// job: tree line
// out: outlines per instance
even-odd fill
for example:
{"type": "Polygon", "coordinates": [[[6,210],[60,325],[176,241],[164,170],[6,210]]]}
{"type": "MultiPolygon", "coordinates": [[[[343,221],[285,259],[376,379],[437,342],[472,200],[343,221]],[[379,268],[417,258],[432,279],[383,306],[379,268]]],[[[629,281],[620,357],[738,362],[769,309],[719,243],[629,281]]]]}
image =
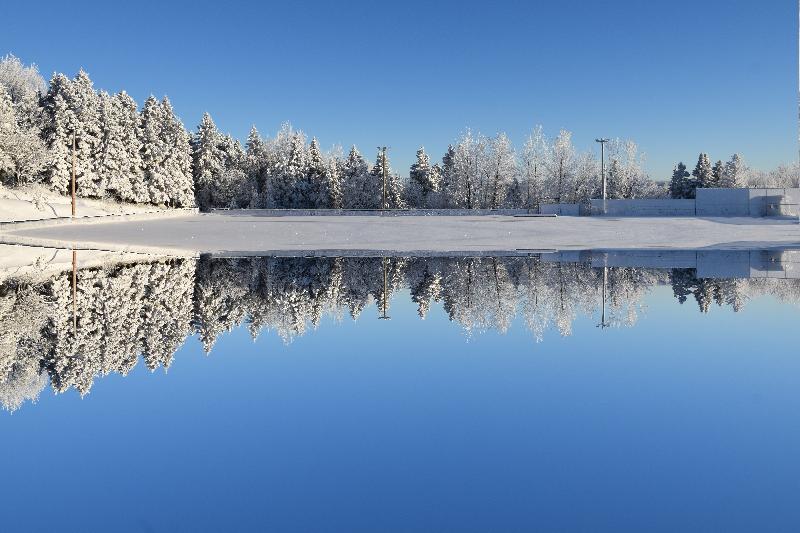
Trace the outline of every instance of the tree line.
{"type": "MultiPolygon", "coordinates": [[[[490,137],[466,129],[437,160],[420,147],[405,177],[391,168],[389,159],[379,152],[372,164],[354,145],[345,154],[341,147],[323,151],[317,139],[284,124],[273,137],[262,137],[254,125],[244,144],[218,130],[209,113],[204,114],[194,133],[189,133],[177,116],[168,98],[149,97],[141,108],[125,91],[113,95],[95,89],[87,73],[81,70],[73,79],[56,73],[47,84],[34,66],[25,66],[14,55],[0,59],[0,183],[11,187],[38,181],[65,195],[69,191],[74,160],[78,196],[179,207],[224,208],[321,208],[378,209],[383,207],[385,174],[387,208],[473,209],[522,208],[535,210],[544,203],[589,204],[589,199],[601,197],[601,165],[593,152],[575,149],[570,131],[562,130],[551,138],[537,125],[517,148],[504,132],[490,137]]],[[[795,165],[760,174],[746,167],[740,155],[712,165],[707,155],[702,153],[691,175],[683,163],[677,164],[668,183],[655,182],[644,170],[644,158],[635,142],[617,139],[608,143],[606,170],[608,198],[693,198],[697,188],[743,186],[796,186],[800,173],[795,165]]]]}
{"type": "MultiPolygon", "coordinates": [[[[571,133],[563,129],[554,139],[547,138],[540,127],[536,127],[518,150],[504,133],[489,137],[466,130],[447,150],[440,161],[433,161],[424,148],[420,148],[406,178],[391,169],[388,158],[379,153],[371,165],[354,145],[345,154],[338,147],[323,153],[318,141],[285,123],[274,137],[263,138],[254,126],[244,144],[218,130],[209,114],[205,114],[193,135],[186,131],[167,98],[149,97],[141,108],[125,91],[113,95],[95,90],[88,74],[82,70],[73,78],[57,73],[46,84],[34,66],[23,65],[17,57],[7,56],[0,61],[0,182],[10,187],[39,181],[62,193],[69,193],[74,160],[78,196],[173,206],[374,209],[383,207],[384,173],[387,177],[386,203],[389,208],[536,208],[542,203],[586,203],[600,191],[599,164],[592,152],[580,152],[573,146],[571,133]]],[[[647,177],[643,169],[643,158],[634,142],[618,140],[611,144],[608,179],[611,197],[641,197],[664,194],[664,190],[647,177]]]]}

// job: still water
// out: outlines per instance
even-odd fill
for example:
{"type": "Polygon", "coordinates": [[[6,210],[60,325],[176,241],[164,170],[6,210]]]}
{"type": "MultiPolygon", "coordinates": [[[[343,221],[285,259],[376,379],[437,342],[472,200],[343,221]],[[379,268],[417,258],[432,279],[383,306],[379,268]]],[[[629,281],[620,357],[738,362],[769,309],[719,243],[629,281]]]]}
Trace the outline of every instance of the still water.
{"type": "Polygon", "coordinates": [[[128,260],[82,269],[5,272],[0,282],[0,425],[2,531],[727,531],[787,532],[800,530],[800,357],[797,350],[800,331],[800,255],[792,251],[524,254],[501,257],[261,257],[128,260]]]}

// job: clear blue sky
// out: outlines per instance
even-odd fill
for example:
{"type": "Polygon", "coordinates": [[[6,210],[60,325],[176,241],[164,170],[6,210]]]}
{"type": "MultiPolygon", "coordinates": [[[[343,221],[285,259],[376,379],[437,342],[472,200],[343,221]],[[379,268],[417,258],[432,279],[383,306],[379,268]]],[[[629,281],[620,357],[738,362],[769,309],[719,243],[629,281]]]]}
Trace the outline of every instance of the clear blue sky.
{"type": "Polygon", "coordinates": [[[462,129],[469,127],[490,135],[505,130],[519,145],[531,127],[540,122],[551,136],[562,127],[572,130],[578,147],[591,148],[595,136],[634,138],[648,155],[648,169],[655,178],[665,178],[676,159],[693,164],[699,151],[708,151],[714,160],[741,151],[752,166],[768,168],[797,158],[797,6],[794,0],[747,1],[723,0],[650,2],[628,0],[597,2],[471,2],[455,2],[231,2],[2,2],[0,53],[12,52],[26,62],[36,62],[47,78],[54,70],[74,74],[80,66],[89,72],[98,88],[114,91],[125,89],[141,103],[150,93],[169,96],[186,125],[193,130],[205,110],[210,112],[221,129],[243,139],[254,122],[263,134],[273,134],[284,120],[319,138],[323,146],[356,144],[371,157],[376,145],[389,144],[395,168],[405,171],[419,145],[424,144],[437,158],[462,129]]]}

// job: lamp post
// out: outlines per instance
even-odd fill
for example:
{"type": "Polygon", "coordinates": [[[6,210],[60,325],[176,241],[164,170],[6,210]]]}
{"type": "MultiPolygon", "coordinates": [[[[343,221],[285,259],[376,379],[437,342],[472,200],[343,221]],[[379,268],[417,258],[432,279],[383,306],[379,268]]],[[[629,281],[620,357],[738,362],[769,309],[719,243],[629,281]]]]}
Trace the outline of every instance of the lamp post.
{"type": "Polygon", "coordinates": [[[595,141],[601,144],[601,169],[602,189],[603,211],[604,216],[607,211],[607,189],[605,172],[604,163],[604,149],[605,143],[609,142],[611,139],[603,138],[599,138],[595,141]]]}

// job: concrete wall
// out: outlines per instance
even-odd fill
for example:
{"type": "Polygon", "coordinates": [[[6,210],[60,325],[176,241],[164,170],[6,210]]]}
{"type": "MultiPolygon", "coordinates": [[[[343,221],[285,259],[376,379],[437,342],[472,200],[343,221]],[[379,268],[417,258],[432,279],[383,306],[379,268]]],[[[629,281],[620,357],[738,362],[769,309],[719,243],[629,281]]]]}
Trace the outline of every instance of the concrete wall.
{"type": "Polygon", "coordinates": [[[751,216],[751,207],[750,190],[742,188],[713,188],[711,189],[697,189],[696,194],[696,212],[697,216],[751,216]]]}
{"type": "MultiPolygon", "coordinates": [[[[734,216],[739,217],[792,216],[797,217],[800,213],[800,188],[762,188],[758,189],[736,188],[711,188],[709,189],[696,189],[696,200],[686,199],[653,199],[607,200],[606,215],[611,216],[734,216]]],[[[602,215],[603,211],[601,199],[591,199],[592,215],[602,215]]]]}
{"type": "Polygon", "coordinates": [[[560,204],[540,204],[540,214],[554,214],[562,216],[579,216],[581,213],[579,204],[560,204]]]}
{"type": "MultiPolygon", "coordinates": [[[[695,201],[690,199],[642,199],[618,200],[606,200],[606,216],[695,216],[695,201]]],[[[603,215],[603,199],[591,199],[592,215],[603,215]]]]}

